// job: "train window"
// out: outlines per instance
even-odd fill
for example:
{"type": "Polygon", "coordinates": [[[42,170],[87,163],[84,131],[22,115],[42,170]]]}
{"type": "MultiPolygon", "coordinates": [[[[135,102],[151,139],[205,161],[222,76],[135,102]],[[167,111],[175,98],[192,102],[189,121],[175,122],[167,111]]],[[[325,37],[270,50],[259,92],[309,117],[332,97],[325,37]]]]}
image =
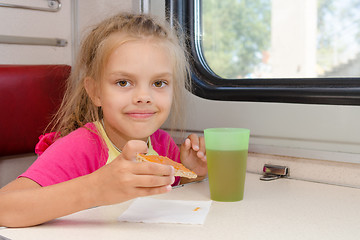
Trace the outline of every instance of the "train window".
{"type": "Polygon", "coordinates": [[[303,103],[349,105],[360,105],[360,0],[326,0],[310,1],[296,0],[292,1],[282,0],[190,0],[188,1],[166,1],[171,17],[175,17],[189,36],[188,41],[189,52],[192,58],[192,75],[194,90],[194,94],[204,98],[218,100],[268,102],[303,103]]]}

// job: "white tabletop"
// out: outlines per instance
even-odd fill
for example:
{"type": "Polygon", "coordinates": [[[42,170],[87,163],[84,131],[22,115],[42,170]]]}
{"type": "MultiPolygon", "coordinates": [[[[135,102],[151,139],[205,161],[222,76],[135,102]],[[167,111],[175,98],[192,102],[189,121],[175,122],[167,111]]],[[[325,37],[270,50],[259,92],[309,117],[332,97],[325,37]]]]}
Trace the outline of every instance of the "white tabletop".
{"type": "MultiPolygon", "coordinates": [[[[334,239],[360,239],[360,189],[351,188],[286,179],[280,179],[269,182],[259,181],[259,175],[248,173],[246,177],[245,197],[243,201],[230,203],[213,202],[204,225],[162,224],[129,223],[117,221],[117,217],[130,205],[131,201],[111,206],[99,207],[87,210],[54,220],[48,223],[35,227],[16,229],[10,229],[4,228],[0,229],[0,235],[13,240],[24,239],[28,240],[55,239],[148,239],[215,239],[219,240],[232,239],[334,239]]],[[[200,182],[173,189],[170,193],[156,196],[155,198],[179,200],[209,200],[208,182],[200,182]]]]}

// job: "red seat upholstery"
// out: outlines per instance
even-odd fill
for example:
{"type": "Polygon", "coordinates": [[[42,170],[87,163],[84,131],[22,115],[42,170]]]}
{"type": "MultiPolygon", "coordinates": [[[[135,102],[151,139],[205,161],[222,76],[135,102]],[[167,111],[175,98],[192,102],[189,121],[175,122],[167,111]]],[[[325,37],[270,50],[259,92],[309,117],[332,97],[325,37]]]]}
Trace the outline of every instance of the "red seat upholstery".
{"type": "Polygon", "coordinates": [[[64,93],[66,79],[70,76],[71,67],[67,65],[0,65],[0,156],[29,153],[33,152],[39,136],[43,133],[51,118],[58,108],[64,93]]]}

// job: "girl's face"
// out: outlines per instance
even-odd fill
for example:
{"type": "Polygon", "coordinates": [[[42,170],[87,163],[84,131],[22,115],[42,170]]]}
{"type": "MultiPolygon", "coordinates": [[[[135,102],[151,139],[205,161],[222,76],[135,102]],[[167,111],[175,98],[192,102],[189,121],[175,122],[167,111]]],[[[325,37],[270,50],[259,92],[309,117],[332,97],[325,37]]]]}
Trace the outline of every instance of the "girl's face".
{"type": "Polygon", "coordinates": [[[126,42],[117,47],[110,56],[107,65],[105,65],[104,74],[99,88],[95,90],[96,93],[93,99],[95,104],[102,107],[106,132],[108,136],[117,147],[122,148],[128,140],[136,139],[146,141],[147,137],[160,128],[167,118],[170,112],[173,96],[173,71],[172,60],[164,47],[159,40],[148,38],[150,39],[134,40],[126,42]]]}

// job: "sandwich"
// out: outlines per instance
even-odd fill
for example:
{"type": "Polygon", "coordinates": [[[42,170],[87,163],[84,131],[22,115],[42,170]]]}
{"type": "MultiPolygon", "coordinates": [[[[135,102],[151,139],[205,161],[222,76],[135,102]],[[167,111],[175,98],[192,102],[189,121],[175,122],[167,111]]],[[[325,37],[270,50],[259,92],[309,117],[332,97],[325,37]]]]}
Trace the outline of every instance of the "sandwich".
{"type": "Polygon", "coordinates": [[[138,153],[136,159],[136,161],[141,162],[152,162],[161,164],[170,165],[174,167],[175,171],[175,176],[177,176],[189,178],[196,178],[197,176],[197,174],[190,170],[180,163],[174,161],[167,157],[154,155],[146,155],[138,153]]]}

